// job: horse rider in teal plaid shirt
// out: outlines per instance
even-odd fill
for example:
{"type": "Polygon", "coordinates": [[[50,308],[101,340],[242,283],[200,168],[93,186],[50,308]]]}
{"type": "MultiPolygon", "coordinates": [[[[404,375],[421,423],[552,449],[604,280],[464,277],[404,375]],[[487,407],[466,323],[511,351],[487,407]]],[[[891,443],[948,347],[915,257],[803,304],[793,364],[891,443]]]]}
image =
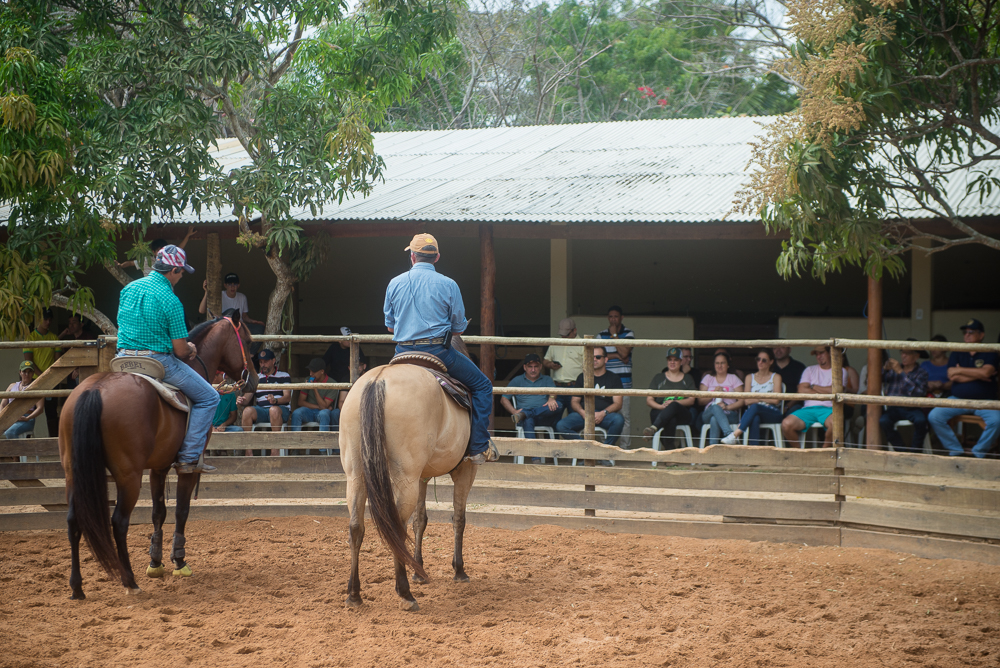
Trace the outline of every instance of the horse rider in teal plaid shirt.
{"type": "Polygon", "coordinates": [[[205,447],[215,411],[220,399],[218,392],[182,360],[193,360],[197,354],[196,346],[187,340],[188,333],[182,306],[173,289],[185,273],[194,273],[194,268],[186,263],[185,250],[173,245],[168,245],[157,252],[151,275],[130,283],[121,290],[118,315],[118,356],[144,356],[159,361],[165,369],[164,381],[179,388],[193,403],[184,442],[178,454],[176,466],[179,474],[214,471],[215,467],[198,462],[205,447]]]}

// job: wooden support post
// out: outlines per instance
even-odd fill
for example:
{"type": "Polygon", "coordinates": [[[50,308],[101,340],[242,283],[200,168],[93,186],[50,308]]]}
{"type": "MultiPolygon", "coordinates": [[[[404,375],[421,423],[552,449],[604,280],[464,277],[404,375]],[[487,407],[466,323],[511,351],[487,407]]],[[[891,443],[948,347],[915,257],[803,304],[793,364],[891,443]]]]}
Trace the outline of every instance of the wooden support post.
{"type": "Polygon", "coordinates": [[[352,337],[350,344],[350,383],[356,383],[360,375],[360,344],[352,337]]]}
{"type": "MultiPolygon", "coordinates": [[[[495,332],[495,290],[496,268],[492,225],[482,223],[479,228],[481,263],[480,326],[482,336],[493,336],[495,332]]],[[[480,359],[480,369],[491,383],[495,383],[495,346],[491,344],[482,344],[479,351],[480,359]]],[[[494,428],[494,411],[491,409],[488,428],[492,432],[494,428]]]]}
{"type": "Polygon", "coordinates": [[[111,360],[116,356],[116,343],[109,341],[107,337],[101,336],[98,340],[98,372],[111,372],[110,364],[111,360]]]}
{"type": "MultiPolygon", "coordinates": [[[[583,397],[583,403],[585,415],[585,423],[582,438],[592,440],[596,439],[595,425],[595,396],[589,395],[583,397]]],[[[588,346],[584,348],[583,380],[585,388],[593,388],[595,379],[594,372],[594,365],[593,348],[588,346]]],[[[593,517],[597,514],[595,509],[587,508],[584,516],[593,517]]],[[[593,459],[585,459],[585,466],[594,467],[597,462],[593,459]]],[[[585,485],[585,491],[596,491],[595,485],[585,485]]],[[[594,339],[593,335],[585,335],[584,339],[594,339]]]]}
{"type": "MultiPolygon", "coordinates": [[[[868,340],[881,340],[883,324],[882,293],[882,280],[868,277],[868,340]]],[[[880,349],[868,348],[868,369],[866,393],[871,396],[880,396],[882,389],[882,353],[880,349]]],[[[882,406],[869,404],[867,408],[866,431],[866,437],[867,447],[873,449],[881,449],[881,432],[879,422],[882,412],[882,406]]]]}
{"type": "MultiPolygon", "coordinates": [[[[842,447],[844,443],[844,405],[842,401],[834,400],[832,408],[832,447],[842,447]]],[[[843,353],[839,347],[831,346],[832,376],[832,393],[836,395],[843,392],[843,353]]]]}
{"type": "Polygon", "coordinates": [[[223,289],[222,278],[220,239],[219,232],[209,232],[207,236],[207,263],[206,274],[208,299],[207,304],[206,319],[220,316],[222,312],[222,303],[221,294],[223,289]]]}

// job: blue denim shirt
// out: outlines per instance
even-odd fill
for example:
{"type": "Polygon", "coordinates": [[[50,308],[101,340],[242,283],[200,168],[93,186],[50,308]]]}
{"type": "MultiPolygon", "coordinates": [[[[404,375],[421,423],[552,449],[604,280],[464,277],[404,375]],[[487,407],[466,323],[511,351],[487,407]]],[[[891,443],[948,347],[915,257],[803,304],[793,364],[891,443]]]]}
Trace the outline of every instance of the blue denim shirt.
{"type": "Polygon", "coordinates": [[[392,279],[388,285],[384,306],[385,326],[394,330],[393,338],[396,342],[441,337],[450,331],[456,333],[464,332],[467,326],[464,305],[459,287],[455,281],[437,273],[432,263],[415,263],[409,271],[392,279]]]}

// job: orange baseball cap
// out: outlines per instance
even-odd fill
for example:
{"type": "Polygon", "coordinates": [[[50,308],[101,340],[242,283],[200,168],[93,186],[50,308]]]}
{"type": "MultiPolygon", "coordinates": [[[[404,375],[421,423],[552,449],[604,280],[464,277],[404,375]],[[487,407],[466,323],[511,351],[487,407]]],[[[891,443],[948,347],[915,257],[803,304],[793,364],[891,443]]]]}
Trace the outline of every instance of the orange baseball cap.
{"type": "Polygon", "coordinates": [[[439,253],[439,248],[438,243],[433,235],[423,233],[419,233],[413,237],[409,245],[403,250],[419,253],[439,253]]]}

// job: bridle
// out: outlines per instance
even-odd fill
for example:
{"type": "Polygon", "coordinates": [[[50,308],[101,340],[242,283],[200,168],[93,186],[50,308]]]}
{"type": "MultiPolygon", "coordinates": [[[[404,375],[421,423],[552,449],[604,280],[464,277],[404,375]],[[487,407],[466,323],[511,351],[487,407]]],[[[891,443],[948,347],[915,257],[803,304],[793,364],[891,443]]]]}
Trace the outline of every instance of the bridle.
{"type": "Polygon", "coordinates": [[[230,323],[236,335],[243,360],[243,369],[240,379],[232,382],[224,382],[217,387],[220,394],[227,394],[235,392],[242,392],[249,381],[250,375],[248,362],[245,349],[239,329],[235,324],[231,317],[227,316],[223,318],[230,323]]]}

